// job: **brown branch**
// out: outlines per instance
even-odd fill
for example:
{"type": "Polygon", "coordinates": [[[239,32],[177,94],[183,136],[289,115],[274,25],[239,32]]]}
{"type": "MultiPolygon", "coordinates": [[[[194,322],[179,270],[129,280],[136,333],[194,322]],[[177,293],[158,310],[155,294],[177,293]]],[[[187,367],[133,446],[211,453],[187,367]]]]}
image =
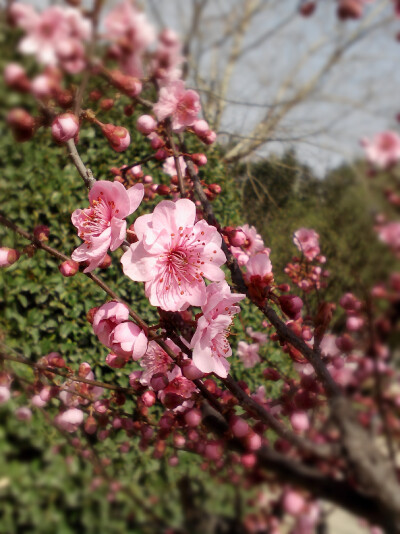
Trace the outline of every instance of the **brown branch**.
{"type": "Polygon", "coordinates": [[[70,138],[70,140],[66,142],[69,157],[77,169],[80,175],[84,181],[86,187],[90,190],[96,182],[95,178],[93,176],[92,171],[85,166],[76,148],[74,140],[70,138]]]}
{"type": "MultiPolygon", "coordinates": [[[[0,349],[0,359],[26,365],[42,373],[51,373],[62,377],[74,382],[84,383],[92,386],[101,387],[109,390],[116,391],[130,395],[136,394],[135,390],[131,388],[126,388],[105,383],[100,381],[87,379],[85,378],[79,377],[70,372],[60,371],[58,368],[41,365],[21,356],[14,356],[7,354],[0,349]]],[[[76,396],[80,396],[79,393],[75,392],[76,396]]]]}

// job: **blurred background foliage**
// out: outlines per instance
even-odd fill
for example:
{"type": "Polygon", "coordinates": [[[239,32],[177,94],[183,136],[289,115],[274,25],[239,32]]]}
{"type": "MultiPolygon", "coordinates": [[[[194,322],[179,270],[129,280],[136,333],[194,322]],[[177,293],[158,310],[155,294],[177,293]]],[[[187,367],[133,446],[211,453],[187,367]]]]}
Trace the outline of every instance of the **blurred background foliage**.
{"type": "MultiPolygon", "coordinates": [[[[13,411],[26,402],[22,394],[0,408],[0,457],[4,459],[0,466],[0,532],[37,533],[155,533],[158,525],[143,510],[143,503],[171,526],[197,525],[196,532],[204,532],[204,520],[222,521],[220,531],[234,521],[243,504],[249,509],[251,493],[230,483],[229,473],[220,472],[213,481],[201,467],[201,459],[183,451],[179,452],[179,464],[175,469],[167,468],[168,457],[154,460],[151,451],[140,451],[137,437],[129,441],[129,450],[122,455],[120,448],[127,436],[116,434],[102,441],[90,436],[89,445],[95,452],[99,463],[94,466],[77,456],[73,447],[49,425],[44,414],[35,411],[32,423],[22,423],[13,417],[13,411]],[[116,480],[121,484],[121,490],[110,489],[116,480]]],[[[301,226],[314,228],[320,235],[321,250],[328,258],[326,266],[331,273],[324,299],[337,300],[344,291],[351,290],[360,295],[377,280],[383,279],[393,263],[391,254],[378,242],[372,228],[373,215],[380,210],[379,200],[365,174],[364,164],[357,162],[333,170],[322,180],[315,177],[311,169],[302,164],[293,150],[279,157],[227,167],[222,162],[222,149],[217,146],[207,150],[208,165],[200,171],[206,183],[220,183],[223,193],[213,204],[222,225],[254,224],[270,248],[276,281],[288,282],[282,270],[296,251],[292,244],[292,233],[301,226]]],[[[90,362],[97,379],[126,385],[132,368],[114,371],[105,365],[106,349],[97,341],[86,318],[87,310],[105,302],[105,294],[82,274],[69,279],[61,276],[55,259],[38,250],[31,258],[25,254],[14,266],[0,272],[0,341],[34,361],[52,351],[59,351],[74,369],[83,361],[90,362]]],[[[30,143],[16,144],[2,119],[0,126],[0,201],[2,212],[28,232],[41,223],[50,227],[49,245],[68,254],[80,243],[70,219],[73,210],[88,206],[87,193],[64,148],[55,145],[48,130],[41,129],[30,143]]],[[[124,154],[115,154],[94,125],[82,128],[78,147],[83,159],[98,179],[113,179],[110,168],[139,161],[148,154],[148,141],[134,131],[138,110],[131,116],[123,118],[123,124],[131,131],[132,145],[124,154]]],[[[232,374],[255,388],[264,382],[267,396],[273,396],[282,384],[263,381],[260,368],[245,370],[235,354],[237,339],[246,339],[244,324],[261,331],[262,318],[256,309],[245,304],[240,317],[235,323],[237,336],[233,336],[232,374]]],[[[143,287],[121,276],[120,252],[115,252],[111,268],[99,274],[120,296],[130,302],[142,317],[151,323],[157,318],[144,296],[143,287]]],[[[0,85],[0,97],[5,103],[5,112],[17,104],[34,111],[34,100],[9,93],[0,85]]],[[[112,110],[97,114],[101,121],[120,125],[123,107],[130,102],[121,95],[112,110]]],[[[290,371],[290,360],[271,344],[264,347],[263,358],[290,371]]],[[[1,245],[22,249],[29,243],[0,227],[1,245]]],[[[158,164],[150,162],[142,169],[158,183],[169,182],[158,164]]],[[[10,36],[2,34],[0,72],[10,58],[10,36]]],[[[148,212],[160,199],[142,204],[136,215],[148,212]]],[[[204,152],[204,146],[189,138],[189,151],[204,152]]],[[[16,367],[21,378],[32,379],[32,371],[16,367]]],[[[133,410],[133,400],[128,400],[125,410],[133,410]]],[[[99,88],[107,97],[108,87],[99,88]]]]}

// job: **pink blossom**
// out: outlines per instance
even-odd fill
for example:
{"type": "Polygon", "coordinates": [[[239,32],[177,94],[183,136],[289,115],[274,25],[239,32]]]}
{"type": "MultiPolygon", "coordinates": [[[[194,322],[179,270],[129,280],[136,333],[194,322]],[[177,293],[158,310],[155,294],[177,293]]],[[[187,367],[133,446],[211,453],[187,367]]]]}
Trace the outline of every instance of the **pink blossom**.
{"type": "Polygon", "coordinates": [[[373,165],[381,169],[386,169],[398,162],[400,158],[400,136],[395,131],[384,131],[374,136],[372,140],[364,138],[361,142],[366,154],[367,161],[373,165]]]}
{"type": "Polygon", "coordinates": [[[148,22],[145,14],[137,10],[129,0],[124,0],[108,13],[105,19],[105,24],[107,31],[107,37],[115,42],[113,51],[118,60],[122,70],[127,74],[140,78],[143,76],[142,57],[145,50],[155,39],[155,32],[152,26],[148,22]]]}
{"type": "Polygon", "coordinates": [[[165,29],[160,35],[158,47],[154,54],[151,64],[151,69],[157,79],[164,84],[180,79],[183,72],[181,66],[185,59],[182,54],[182,47],[178,37],[171,29],[165,29]]]}
{"type": "Polygon", "coordinates": [[[378,233],[380,240],[389,246],[395,253],[400,254],[400,222],[395,221],[382,226],[378,229],[378,233]]]}
{"type": "MultiPolygon", "coordinates": [[[[161,374],[166,375],[168,382],[181,375],[181,372],[179,368],[165,351],[154,341],[150,341],[148,345],[147,350],[140,362],[141,367],[145,369],[140,379],[140,383],[149,387],[152,377],[157,374],[161,374]]],[[[177,354],[179,354],[180,350],[171,340],[167,339],[166,342],[169,347],[177,354]]]]}
{"type": "Polygon", "coordinates": [[[267,334],[265,334],[261,332],[255,331],[250,326],[246,328],[246,334],[254,340],[254,342],[258,343],[260,345],[264,344],[267,342],[268,338],[267,334]]]}
{"type": "Polygon", "coordinates": [[[195,223],[196,205],[188,199],[180,199],[175,203],[166,199],[159,203],[152,214],[142,216],[137,219],[134,226],[139,241],[132,244],[127,252],[121,257],[124,273],[133,280],[145,282],[145,292],[151,304],[167,311],[184,311],[191,305],[200,306],[206,302],[206,289],[203,277],[216,281],[221,281],[226,277],[220,267],[227,260],[221,249],[222,238],[215,228],[209,225],[203,220],[195,223]]]}
{"type": "Polygon", "coordinates": [[[290,421],[293,428],[296,432],[303,432],[308,430],[310,426],[310,422],[308,417],[306,413],[301,411],[293,412],[290,416],[290,421]]]}
{"type": "Polygon", "coordinates": [[[138,118],[137,123],[137,130],[145,135],[148,135],[155,131],[157,127],[157,123],[156,121],[152,116],[148,115],[143,115],[138,118]]]}
{"type": "Polygon", "coordinates": [[[57,116],[53,121],[51,129],[53,138],[60,143],[66,142],[71,139],[75,137],[79,130],[79,120],[74,114],[70,113],[64,113],[64,114],[57,116]]]}
{"type": "Polygon", "coordinates": [[[14,24],[27,31],[33,28],[37,24],[39,17],[33,6],[17,2],[13,2],[10,7],[9,12],[10,17],[14,24]]]}
{"type": "Polygon", "coordinates": [[[317,257],[320,253],[319,242],[319,235],[313,229],[301,228],[295,232],[293,241],[296,246],[304,255],[307,260],[311,261],[317,257]]]}
{"type": "Polygon", "coordinates": [[[299,493],[293,490],[289,489],[285,491],[282,500],[282,505],[285,512],[291,515],[296,516],[300,515],[304,511],[306,506],[306,502],[303,496],[299,493]]]}
{"type": "Polygon", "coordinates": [[[79,11],[73,8],[62,8],[58,6],[51,6],[39,15],[32,10],[21,9],[21,4],[13,8],[15,22],[28,34],[19,42],[19,49],[22,53],[35,55],[38,61],[43,64],[55,66],[59,63],[69,72],[79,72],[85,65],[83,58],[84,50],[80,41],[89,39],[91,32],[91,24],[88,19],[84,19],[79,11]],[[64,59],[69,59],[71,55],[71,48],[74,49],[74,56],[79,55],[80,67],[78,70],[62,63],[64,59]]]}
{"type": "Polygon", "coordinates": [[[230,286],[224,281],[211,283],[206,289],[206,301],[202,307],[203,315],[208,319],[214,319],[219,315],[228,315],[231,317],[240,312],[240,306],[233,305],[246,298],[246,294],[241,294],[231,293],[230,286]]]}
{"type": "Polygon", "coordinates": [[[185,90],[184,81],[177,80],[160,89],[158,102],[153,106],[153,110],[160,122],[170,116],[172,120],[172,127],[174,131],[183,131],[187,126],[191,126],[196,120],[201,108],[199,95],[193,90],[185,90]]]}
{"type": "Polygon", "coordinates": [[[119,324],[115,327],[110,336],[110,343],[112,351],[118,355],[127,358],[132,357],[133,360],[138,360],[145,354],[148,342],[146,335],[142,329],[134,323],[130,321],[126,321],[119,324]]]}
{"type": "Polygon", "coordinates": [[[190,346],[193,350],[193,361],[197,368],[205,373],[213,373],[222,378],[226,378],[228,374],[230,366],[226,359],[232,355],[232,351],[227,338],[229,332],[228,330],[231,324],[231,317],[227,315],[218,315],[215,319],[209,320],[204,316],[199,318],[196,331],[191,341],[190,346]]]}
{"type": "MultiPolygon", "coordinates": [[[[174,158],[171,156],[166,159],[163,165],[163,172],[170,175],[171,176],[177,175],[177,172],[174,158]]],[[[182,175],[184,176],[186,171],[187,165],[182,156],[181,155],[178,159],[179,166],[181,170],[182,175]]]]}
{"type": "Polygon", "coordinates": [[[19,258],[20,255],[18,251],[14,249],[12,249],[5,247],[0,247],[0,267],[7,267],[11,265],[16,262],[19,258]]]}
{"type": "Polygon", "coordinates": [[[94,332],[98,337],[101,343],[110,348],[111,342],[110,336],[112,332],[117,325],[128,320],[129,316],[129,311],[127,305],[114,301],[106,303],[99,308],[93,318],[93,328],[94,332]]]}
{"type": "Polygon", "coordinates": [[[246,273],[244,273],[244,278],[247,283],[253,283],[255,278],[262,283],[264,280],[267,285],[271,282],[272,278],[272,266],[268,253],[261,252],[254,255],[249,258],[246,264],[246,273]]]}
{"type": "Polygon", "coordinates": [[[79,237],[86,242],[75,249],[71,257],[77,262],[90,261],[84,272],[91,272],[103,262],[109,248],[112,252],[122,244],[126,235],[126,223],[125,218],[136,210],[144,195],[144,184],[137,184],[127,190],[120,182],[97,181],[89,193],[90,207],[84,210],[78,209],[72,213],[72,223],[77,227],[79,237]]]}
{"type": "Polygon", "coordinates": [[[238,342],[238,348],[237,353],[243,364],[245,368],[251,368],[261,361],[259,354],[259,344],[257,343],[250,344],[250,345],[243,341],[238,342]]]}
{"type": "Polygon", "coordinates": [[[61,429],[71,433],[76,431],[80,425],[83,421],[83,412],[76,408],[71,408],[58,415],[55,419],[56,423],[61,429]]]}
{"type": "Polygon", "coordinates": [[[243,244],[240,248],[235,246],[231,246],[231,251],[238,261],[239,265],[246,265],[249,260],[249,257],[258,253],[259,252],[263,252],[269,255],[269,249],[266,249],[262,237],[257,232],[256,227],[245,224],[237,229],[244,233],[245,239],[243,244]]]}

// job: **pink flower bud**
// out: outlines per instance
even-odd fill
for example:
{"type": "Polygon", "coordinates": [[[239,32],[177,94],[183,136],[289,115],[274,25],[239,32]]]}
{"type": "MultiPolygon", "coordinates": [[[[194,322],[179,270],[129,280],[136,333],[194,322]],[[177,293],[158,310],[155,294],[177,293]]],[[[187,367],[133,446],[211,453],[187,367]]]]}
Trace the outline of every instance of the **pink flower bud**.
{"type": "Polygon", "coordinates": [[[120,152],[125,151],[129,147],[130,143],[130,135],[127,129],[121,126],[116,126],[112,124],[103,124],[102,127],[102,131],[108,141],[110,145],[115,151],[120,152]]]}
{"type": "Polygon", "coordinates": [[[347,330],[352,331],[357,331],[361,329],[364,324],[364,320],[362,318],[354,316],[351,316],[347,318],[346,322],[346,326],[347,330]]]}
{"type": "Polygon", "coordinates": [[[106,358],[106,362],[110,367],[120,369],[118,368],[122,368],[127,364],[128,360],[127,358],[122,356],[118,356],[118,355],[113,353],[109,353],[106,358]]]}
{"type": "Polygon", "coordinates": [[[30,140],[33,136],[34,132],[35,122],[34,118],[27,112],[21,108],[14,108],[8,113],[7,118],[7,123],[11,128],[16,141],[20,142],[24,142],[30,140]]]}
{"type": "Polygon", "coordinates": [[[254,467],[256,465],[257,461],[257,457],[252,453],[248,453],[242,455],[240,460],[242,464],[245,468],[250,469],[254,467]]]}
{"type": "Polygon", "coordinates": [[[168,153],[163,149],[158,149],[154,156],[155,158],[156,159],[160,161],[165,159],[168,157],[168,153]]]}
{"type": "Polygon", "coordinates": [[[204,456],[210,460],[218,461],[222,456],[223,454],[223,448],[221,443],[217,441],[206,443],[204,451],[204,456]]]}
{"type": "Polygon", "coordinates": [[[278,297],[278,298],[283,312],[290,318],[294,320],[298,319],[301,314],[301,310],[303,306],[303,302],[301,298],[297,296],[293,295],[282,295],[278,297]]]}
{"type": "Polygon", "coordinates": [[[184,417],[186,424],[190,427],[196,427],[200,425],[202,420],[202,418],[201,411],[195,408],[193,408],[185,413],[184,417]]]}
{"type": "Polygon", "coordinates": [[[114,105],[114,100],[110,98],[105,98],[107,99],[102,99],[100,102],[100,106],[103,111],[107,111],[111,109],[114,105]]]}
{"type": "Polygon", "coordinates": [[[292,490],[287,490],[284,495],[282,501],[282,505],[285,512],[291,515],[296,516],[300,515],[303,511],[306,505],[305,499],[298,493],[292,490]]]}
{"type": "Polygon", "coordinates": [[[162,390],[166,388],[169,382],[167,376],[163,373],[155,373],[152,377],[150,381],[150,385],[154,391],[158,391],[162,390]]]}
{"type": "Polygon", "coordinates": [[[250,428],[248,424],[245,420],[240,417],[233,415],[230,420],[230,424],[231,430],[234,436],[238,438],[242,438],[246,436],[250,432],[250,428]]]}
{"type": "Polygon", "coordinates": [[[100,269],[106,269],[110,267],[112,263],[112,260],[109,254],[106,254],[103,260],[99,266],[100,269]]]}
{"type": "Polygon", "coordinates": [[[9,87],[18,91],[22,91],[24,92],[28,91],[30,87],[30,83],[28,79],[24,68],[20,65],[16,63],[9,63],[4,70],[4,78],[5,84],[9,87]]]}
{"type": "Polygon", "coordinates": [[[64,113],[54,119],[51,129],[53,138],[57,143],[63,143],[75,137],[79,130],[79,120],[74,114],[70,113],[64,113]]]}
{"type": "Polygon", "coordinates": [[[197,136],[201,137],[206,135],[210,130],[208,123],[204,120],[200,119],[196,120],[192,126],[194,132],[197,136]]]}
{"type": "Polygon", "coordinates": [[[152,176],[148,175],[145,175],[143,178],[143,183],[146,184],[150,184],[154,181],[153,180],[152,176]]]}
{"type": "Polygon", "coordinates": [[[262,444],[262,440],[259,434],[255,433],[256,432],[250,431],[252,432],[245,437],[245,442],[247,449],[251,451],[255,451],[259,449],[260,448],[262,444]]]}
{"type": "Polygon", "coordinates": [[[145,354],[147,347],[147,337],[144,332],[134,323],[130,321],[126,321],[116,325],[110,336],[110,347],[113,351],[115,353],[121,356],[132,357],[132,359],[137,360],[145,354]]]}
{"type": "Polygon", "coordinates": [[[75,432],[83,421],[83,412],[80,410],[75,408],[71,408],[62,413],[57,416],[55,420],[58,426],[62,429],[68,432],[75,432]]]}
{"type": "Polygon", "coordinates": [[[46,401],[41,398],[40,395],[34,395],[31,400],[33,406],[41,408],[42,407],[43,407],[47,404],[46,401]]]}
{"type": "Polygon", "coordinates": [[[200,167],[203,166],[205,166],[207,163],[207,158],[205,154],[201,153],[196,153],[191,155],[191,160],[192,158],[193,163],[200,167]]]}
{"type": "Polygon", "coordinates": [[[185,377],[190,380],[195,380],[204,376],[204,373],[203,373],[196,367],[192,361],[193,360],[184,360],[182,363],[182,372],[185,377]]]}
{"type": "Polygon", "coordinates": [[[300,412],[294,412],[290,417],[290,421],[293,428],[296,432],[303,432],[308,430],[310,425],[309,419],[306,413],[302,412],[298,411],[300,412]]]}
{"type": "Polygon", "coordinates": [[[96,419],[92,416],[89,416],[86,420],[84,427],[85,432],[88,434],[93,434],[96,432],[97,428],[97,423],[96,419]]]}
{"type": "Polygon", "coordinates": [[[152,116],[148,115],[143,115],[138,118],[137,123],[137,127],[138,131],[145,135],[148,135],[156,130],[157,126],[157,122],[152,116]]]}
{"type": "Polygon", "coordinates": [[[168,464],[172,467],[177,467],[175,466],[179,465],[179,461],[178,457],[174,455],[175,456],[171,456],[168,460],[168,464]]]}
{"type": "Polygon", "coordinates": [[[173,437],[173,443],[176,448],[183,448],[185,445],[186,441],[185,437],[179,434],[175,434],[173,437]]]}
{"type": "Polygon", "coordinates": [[[340,20],[354,19],[358,19],[362,17],[364,5],[364,2],[357,0],[339,0],[339,2],[337,10],[337,14],[340,20]]]}
{"type": "Polygon", "coordinates": [[[212,194],[217,195],[221,193],[222,189],[220,185],[218,184],[213,183],[208,186],[208,188],[212,194]]]}
{"type": "Polygon", "coordinates": [[[40,99],[47,98],[51,96],[53,92],[55,83],[53,79],[47,75],[43,74],[38,76],[37,76],[32,80],[31,87],[31,91],[36,98],[40,99]]]}
{"type": "Polygon", "coordinates": [[[7,267],[11,265],[16,262],[19,258],[20,255],[18,251],[14,249],[12,249],[5,247],[1,247],[0,250],[0,267],[7,267]]]}
{"type": "Polygon", "coordinates": [[[146,407],[150,407],[154,405],[156,401],[156,396],[154,392],[152,391],[146,391],[146,392],[142,394],[141,399],[143,403],[146,407]]]}
{"type": "Polygon", "coordinates": [[[151,147],[155,150],[162,148],[165,144],[163,140],[159,135],[154,132],[147,137],[149,138],[151,142],[150,143],[151,147]]]}
{"type": "Polygon", "coordinates": [[[58,266],[59,270],[62,275],[66,277],[70,277],[76,275],[79,270],[79,263],[76,262],[72,260],[67,260],[58,266]]]}
{"type": "Polygon", "coordinates": [[[230,245],[237,247],[241,247],[242,246],[246,243],[247,239],[247,238],[243,231],[239,229],[239,230],[234,229],[229,235],[228,237],[230,245]]]}
{"type": "Polygon", "coordinates": [[[304,17],[308,17],[312,15],[314,13],[316,6],[315,2],[311,1],[305,1],[299,8],[299,13],[304,17]]]}
{"type": "Polygon", "coordinates": [[[210,145],[214,143],[217,137],[217,133],[211,130],[210,130],[205,136],[201,138],[202,140],[205,144],[210,145]]]}

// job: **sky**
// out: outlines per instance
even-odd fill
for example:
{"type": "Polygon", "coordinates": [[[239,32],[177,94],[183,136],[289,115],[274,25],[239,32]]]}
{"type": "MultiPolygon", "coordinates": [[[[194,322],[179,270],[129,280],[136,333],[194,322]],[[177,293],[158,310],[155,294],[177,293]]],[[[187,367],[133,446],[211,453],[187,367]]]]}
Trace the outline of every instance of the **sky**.
{"type": "MultiPolygon", "coordinates": [[[[292,77],[282,101],[290,99],[300,85],[311,79],[336,48],[364,25],[376,24],[377,29],[357,42],[318,84],[312,93],[281,120],[267,142],[250,157],[263,157],[271,153],[281,153],[289,147],[294,147],[300,160],[310,165],[319,176],[323,176],[326,171],[344,161],[349,162],[362,155],[360,140],[386,129],[400,129],[394,117],[400,110],[396,100],[400,79],[400,44],[396,40],[396,34],[400,29],[400,20],[395,20],[391,0],[374,0],[367,6],[364,18],[360,21],[339,22],[335,14],[335,0],[319,0],[315,14],[307,19],[298,15],[299,0],[208,0],[203,13],[192,49],[202,49],[202,54],[195,66],[205,82],[205,86],[218,89],[218,79],[225,70],[232,40],[228,40],[225,45],[209,48],[210,43],[217,43],[225,31],[233,28],[242,15],[247,2],[259,2],[263,7],[250,22],[242,47],[250,46],[266,33],[272,31],[273,36],[251,49],[235,64],[225,97],[231,102],[227,104],[218,132],[220,142],[237,141],[251,134],[252,130],[272,104],[276,110],[277,94],[284,80],[296,67],[299,71],[292,77]],[[308,54],[313,47],[317,47],[316,53],[308,54]],[[388,24],[377,23],[389,19],[388,24]]],[[[146,10],[150,19],[156,26],[167,25],[184,37],[190,31],[194,6],[203,0],[138,0],[137,4],[146,10]]],[[[30,0],[30,4],[42,7],[57,2],[45,0],[30,0]]],[[[116,4],[116,0],[108,0],[106,10],[116,4]]],[[[189,76],[187,84],[194,86],[193,77],[189,76]]],[[[84,5],[91,5],[91,0],[84,0],[84,5]]]]}

